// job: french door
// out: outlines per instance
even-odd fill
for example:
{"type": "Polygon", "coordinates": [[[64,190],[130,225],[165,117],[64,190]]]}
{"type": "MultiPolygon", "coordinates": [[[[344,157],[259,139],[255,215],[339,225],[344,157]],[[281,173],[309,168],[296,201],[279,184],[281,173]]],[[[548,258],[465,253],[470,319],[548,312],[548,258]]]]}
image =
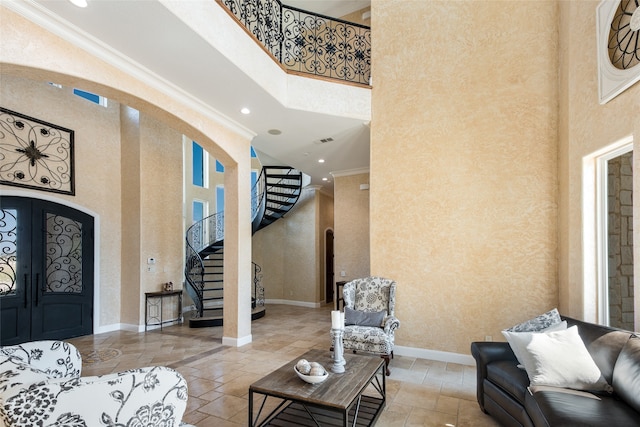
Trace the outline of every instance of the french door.
{"type": "Polygon", "coordinates": [[[60,204],[41,200],[17,197],[0,197],[0,345],[8,345],[43,339],[64,339],[93,333],[93,274],[94,266],[93,219],[90,215],[60,204]]]}

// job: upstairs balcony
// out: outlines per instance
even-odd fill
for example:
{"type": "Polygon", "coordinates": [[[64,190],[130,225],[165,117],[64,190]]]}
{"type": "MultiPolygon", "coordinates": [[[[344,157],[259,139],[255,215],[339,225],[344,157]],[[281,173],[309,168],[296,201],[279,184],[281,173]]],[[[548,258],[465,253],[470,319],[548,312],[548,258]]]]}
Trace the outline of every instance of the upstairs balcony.
{"type": "Polygon", "coordinates": [[[271,56],[285,70],[290,73],[310,74],[317,77],[333,79],[355,84],[369,86],[371,77],[371,32],[370,27],[284,5],[278,0],[217,0],[271,56]]]}

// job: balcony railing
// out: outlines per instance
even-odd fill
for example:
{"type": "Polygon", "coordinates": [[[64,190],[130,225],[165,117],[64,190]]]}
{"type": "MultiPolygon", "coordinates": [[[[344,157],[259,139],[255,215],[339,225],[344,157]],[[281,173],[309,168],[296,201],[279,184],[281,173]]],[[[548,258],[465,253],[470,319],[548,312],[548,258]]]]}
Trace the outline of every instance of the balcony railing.
{"type": "Polygon", "coordinates": [[[371,31],[369,27],[283,5],[279,0],[218,0],[246,29],[286,70],[366,85],[370,85],[371,63],[371,31]]]}

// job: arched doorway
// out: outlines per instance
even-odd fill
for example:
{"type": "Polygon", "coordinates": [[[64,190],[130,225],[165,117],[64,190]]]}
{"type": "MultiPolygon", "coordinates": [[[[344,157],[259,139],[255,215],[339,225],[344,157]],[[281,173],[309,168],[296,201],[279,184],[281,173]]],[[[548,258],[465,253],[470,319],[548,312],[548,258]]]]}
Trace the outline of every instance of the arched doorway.
{"type": "Polygon", "coordinates": [[[325,302],[328,303],[333,302],[334,290],[334,235],[333,230],[328,229],[325,233],[325,289],[326,287],[325,294],[326,295],[325,302]]]}
{"type": "Polygon", "coordinates": [[[88,214],[54,202],[23,197],[6,197],[0,197],[0,308],[1,318],[0,345],[10,345],[28,341],[48,339],[64,339],[93,333],[94,255],[94,219],[88,214]]]}
{"type": "MultiPolygon", "coordinates": [[[[98,94],[130,108],[121,110],[121,117],[135,110],[165,124],[169,128],[197,141],[225,165],[225,241],[231,249],[225,258],[225,281],[235,285],[228,287],[228,301],[250,299],[251,268],[250,203],[250,160],[247,155],[253,134],[200,102],[194,97],[157,78],[153,73],[130,72],[133,68],[123,65],[121,58],[101,49],[93,53],[86,49],[77,49],[74,38],[70,41],[53,35],[15,12],[8,10],[3,12],[3,28],[20,28],[3,38],[3,47],[0,62],[3,66],[2,74],[46,82],[53,82],[64,87],[75,87],[80,84],[83,90],[98,94]],[[22,48],[27,41],[38,48],[28,53],[22,48]]],[[[114,269],[99,269],[97,280],[106,285],[101,287],[103,296],[122,295],[123,299],[96,297],[97,304],[111,303],[114,309],[108,312],[114,315],[107,321],[100,320],[95,327],[107,330],[124,325],[140,326],[140,317],[144,307],[143,292],[156,285],[144,282],[138,277],[124,276],[119,242],[102,240],[100,254],[110,251],[113,256],[107,260],[115,265],[114,269]],[[122,287],[123,278],[132,281],[133,287],[122,287]]],[[[225,313],[223,342],[228,345],[239,346],[251,342],[251,310],[249,305],[232,303],[225,313]]],[[[128,269],[136,273],[142,271],[146,254],[139,255],[132,244],[135,255],[129,258],[135,265],[127,263],[128,269]]],[[[127,225],[116,216],[115,221],[102,222],[122,233],[127,225]]],[[[102,216],[105,210],[103,206],[90,205],[92,210],[102,216]]],[[[95,310],[96,317],[107,310],[95,310]]],[[[99,231],[104,234],[108,231],[103,226],[99,231]]]]}

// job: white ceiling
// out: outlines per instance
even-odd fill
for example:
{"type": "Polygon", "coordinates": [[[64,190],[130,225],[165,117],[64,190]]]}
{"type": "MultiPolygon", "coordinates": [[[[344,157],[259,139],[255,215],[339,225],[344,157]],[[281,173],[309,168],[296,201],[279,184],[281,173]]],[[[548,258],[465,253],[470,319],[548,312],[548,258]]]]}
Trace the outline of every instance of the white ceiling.
{"type": "MultiPolygon", "coordinates": [[[[88,0],[89,6],[83,9],[75,7],[65,0],[26,0],[25,3],[35,3],[64,22],[99,40],[126,57],[198,98],[220,113],[256,134],[252,143],[258,152],[267,154],[265,164],[280,163],[298,168],[311,177],[311,184],[320,185],[328,192],[333,192],[333,178],[331,173],[362,169],[369,167],[369,127],[360,119],[340,117],[286,108],[158,2],[150,0],[125,1],[117,0],[88,0]],[[249,116],[238,112],[242,106],[247,106],[253,111],[249,116]],[[335,139],[331,143],[319,144],[313,142],[328,137],[335,139]],[[279,129],[283,133],[276,137],[268,134],[269,129],[279,129]],[[325,159],[324,163],[318,163],[319,158],[325,159]]],[[[284,4],[330,16],[342,16],[370,5],[370,0],[285,0],[284,4]]]]}

